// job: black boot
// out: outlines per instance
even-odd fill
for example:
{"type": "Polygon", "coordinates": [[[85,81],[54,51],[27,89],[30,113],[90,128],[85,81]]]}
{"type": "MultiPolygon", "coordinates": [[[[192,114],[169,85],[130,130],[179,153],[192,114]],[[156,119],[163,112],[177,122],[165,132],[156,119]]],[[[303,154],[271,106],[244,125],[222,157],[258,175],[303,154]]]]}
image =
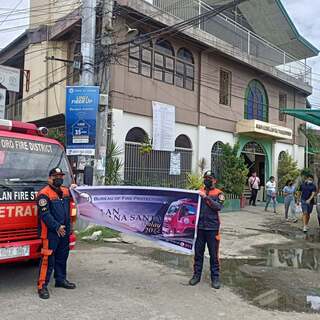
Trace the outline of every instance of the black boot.
{"type": "Polygon", "coordinates": [[[71,289],[75,289],[76,287],[76,285],[75,284],[68,281],[68,280],[64,280],[61,282],[57,282],[55,283],[55,287],[60,288],[71,289]]]}
{"type": "Polygon", "coordinates": [[[190,279],[189,284],[189,285],[194,286],[199,283],[201,278],[199,277],[201,276],[196,275],[192,275],[194,276],[190,279]]]}
{"type": "Polygon", "coordinates": [[[49,299],[50,297],[49,291],[48,291],[47,287],[43,287],[42,289],[38,289],[38,294],[41,299],[49,299]]]}
{"type": "Polygon", "coordinates": [[[212,288],[216,289],[220,289],[221,285],[219,278],[214,278],[212,281],[211,286],[212,284],[212,288]]]}

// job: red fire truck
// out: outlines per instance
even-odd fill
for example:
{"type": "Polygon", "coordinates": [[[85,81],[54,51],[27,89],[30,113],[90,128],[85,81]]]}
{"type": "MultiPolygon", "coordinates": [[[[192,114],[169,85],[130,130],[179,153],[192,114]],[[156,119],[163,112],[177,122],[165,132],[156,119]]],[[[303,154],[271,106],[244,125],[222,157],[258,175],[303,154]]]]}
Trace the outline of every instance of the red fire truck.
{"type": "MultiPolygon", "coordinates": [[[[48,176],[48,172],[55,167],[61,167],[66,174],[64,185],[70,186],[72,179],[71,170],[63,148],[57,141],[45,137],[47,130],[46,128],[37,128],[34,124],[5,120],[0,119],[0,264],[25,260],[36,259],[40,257],[41,241],[39,238],[37,230],[37,208],[35,200],[38,191],[45,186],[48,176]]],[[[75,205],[72,204],[70,214],[74,224],[76,217],[75,205]]],[[[71,233],[70,240],[71,249],[75,243],[75,236],[71,233]]]]}
{"type": "Polygon", "coordinates": [[[194,236],[196,221],[197,203],[189,199],[182,199],[171,203],[164,217],[162,232],[163,236],[168,237],[194,236]]]}

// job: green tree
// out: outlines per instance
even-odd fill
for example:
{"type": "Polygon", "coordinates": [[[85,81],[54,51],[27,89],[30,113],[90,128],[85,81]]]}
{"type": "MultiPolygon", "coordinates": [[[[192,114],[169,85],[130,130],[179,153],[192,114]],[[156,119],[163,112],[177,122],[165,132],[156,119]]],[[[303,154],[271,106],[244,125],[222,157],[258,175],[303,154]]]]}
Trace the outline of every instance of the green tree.
{"type": "Polygon", "coordinates": [[[203,185],[203,177],[201,174],[195,173],[187,173],[186,180],[186,189],[193,190],[199,190],[203,185]]]}
{"type": "Polygon", "coordinates": [[[305,125],[304,125],[299,128],[299,132],[300,132],[306,137],[309,149],[312,152],[309,154],[309,158],[312,158],[312,162],[307,164],[307,165],[311,167],[306,168],[302,171],[302,175],[311,174],[315,175],[316,181],[319,187],[320,185],[320,139],[318,131],[311,128],[309,128],[305,125]]]}
{"type": "Polygon", "coordinates": [[[49,138],[57,140],[61,145],[65,146],[65,131],[64,127],[59,127],[55,128],[50,128],[48,131],[48,136],[49,138]]]}
{"type": "Polygon", "coordinates": [[[285,152],[281,157],[279,160],[278,167],[278,189],[281,190],[283,189],[287,181],[290,180],[294,181],[298,178],[300,174],[300,170],[298,168],[297,162],[293,160],[292,156],[287,152],[285,152]]]}
{"type": "Polygon", "coordinates": [[[240,196],[243,194],[247,179],[248,171],[244,158],[242,156],[238,156],[240,145],[239,147],[239,142],[232,147],[229,143],[222,145],[222,154],[221,159],[222,165],[221,180],[219,183],[219,187],[223,189],[225,193],[234,194],[240,196]]]}
{"type": "Polygon", "coordinates": [[[119,158],[121,151],[120,149],[114,141],[111,141],[108,145],[106,155],[106,160],[105,181],[105,185],[116,185],[120,184],[121,180],[120,171],[123,165],[122,161],[119,158]]]}

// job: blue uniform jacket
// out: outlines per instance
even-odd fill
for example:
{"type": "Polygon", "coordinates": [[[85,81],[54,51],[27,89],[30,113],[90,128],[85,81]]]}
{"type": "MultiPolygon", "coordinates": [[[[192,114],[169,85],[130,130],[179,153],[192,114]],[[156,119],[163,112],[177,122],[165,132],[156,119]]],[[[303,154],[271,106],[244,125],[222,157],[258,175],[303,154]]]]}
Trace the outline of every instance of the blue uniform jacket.
{"type": "Polygon", "coordinates": [[[66,236],[69,236],[71,230],[70,215],[70,199],[71,199],[69,190],[65,187],[61,187],[62,194],[61,192],[60,198],[57,192],[54,188],[49,185],[41,189],[37,196],[38,218],[38,228],[39,234],[42,239],[58,239],[57,231],[61,225],[66,225],[66,236]]]}
{"type": "Polygon", "coordinates": [[[219,231],[220,227],[220,220],[219,213],[223,208],[224,196],[221,190],[214,188],[216,189],[212,189],[207,193],[205,189],[200,190],[208,195],[201,199],[200,214],[199,213],[198,229],[219,231]]]}

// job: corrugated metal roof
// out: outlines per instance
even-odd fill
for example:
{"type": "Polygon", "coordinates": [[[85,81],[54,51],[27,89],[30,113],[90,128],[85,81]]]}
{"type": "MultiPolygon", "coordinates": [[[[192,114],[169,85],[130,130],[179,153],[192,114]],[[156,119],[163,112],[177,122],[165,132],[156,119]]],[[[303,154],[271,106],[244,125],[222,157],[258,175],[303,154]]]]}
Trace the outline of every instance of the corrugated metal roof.
{"type": "Polygon", "coordinates": [[[318,55],[319,50],[303,37],[299,33],[280,0],[249,0],[239,5],[240,10],[254,31],[256,33],[270,42],[297,58],[302,59],[312,57],[318,55]]]}

